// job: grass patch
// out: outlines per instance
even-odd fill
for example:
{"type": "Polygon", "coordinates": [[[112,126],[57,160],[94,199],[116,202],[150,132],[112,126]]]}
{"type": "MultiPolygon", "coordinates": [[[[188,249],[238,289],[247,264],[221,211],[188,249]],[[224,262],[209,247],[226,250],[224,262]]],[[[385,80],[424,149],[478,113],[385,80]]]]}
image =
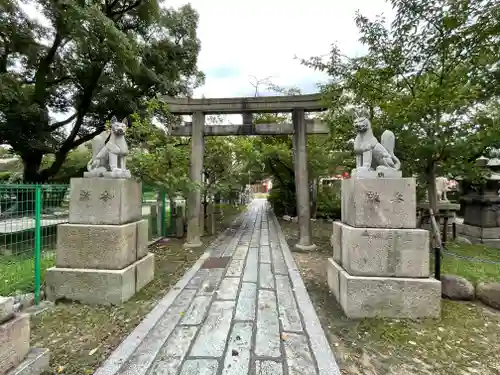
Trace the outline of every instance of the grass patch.
{"type": "MultiPolygon", "coordinates": [[[[27,293],[34,291],[34,258],[26,255],[21,256],[0,256],[0,295],[7,296],[14,295],[16,291],[27,293]]],[[[55,254],[52,252],[43,252],[41,259],[41,276],[43,281],[43,276],[46,270],[55,264],[55,254]]]]}
{"type": "MultiPolygon", "coordinates": [[[[329,239],[332,233],[332,224],[319,220],[312,224],[314,242],[318,245],[318,251],[310,253],[293,253],[312,301],[343,374],[431,375],[468,374],[495,375],[500,374],[500,358],[491,354],[500,352],[500,312],[492,310],[477,302],[461,302],[442,300],[442,310],[441,319],[404,320],[374,319],[353,320],[347,319],[328,287],[326,277],[326,260],[333,255],[329,239]]],[[[498,256],[498,250],[477,246],[470,247],[459,244],[450,246],[448,250],[461,255],[493,260],[498,256]]],[[[282,227],[290,247],[297,241],[298,227],[296,223],[282,223],[282,227]]],[[[473,265],[468,268],[479,280],[496,274],[488,267],[473,265]]],[[[443,266],[452,267],[451,257],[447,256],[443,260],[443,266]]],[[[464,275],[463,264],[455,265],[464,275]]],[[[452,269],[443,267],[443,272],[452,273],[452,269]]]]}
{"type": "MultiPolygon", "coordinates": [[[[446,251],[453,254],[444,253],[442,256],[441,269],[441,274],[454,274],[464,277],[473,283],[491,281],[500,282],[500,251],[483,245],[471,245],[455,243],[451,243],[447,245],[446,251]],[[497,265],[481,261],[497,262],[497,265]],[[464,259],[459,257],[465,257],[471,259],[464,259]],[[452,254],[458,255],[458,257],[453,255],[452,254]]],[[[433,258],[431,263],[435,262],[433,258]]]]}
{"type": "MultiPolygon", "coordinates": [[[[154,246],[149,250],[155,253],[155,279],[131,299],[122,305],[109,307],[103,306],[93,306],[74,303],[59,303],[53,308],[39,315],[32,318],[31,345],[35,347],[42,347],[50,349],[51,354],[50,371],[46,374],[66,374],[79,375],[92,374],[109,355],[121,342],[140,322],[143,318],[196,261],[206,248],[202,248],[189,250],[183,249],[183,239],[172,238],[166,244],[154,246]]],[[[205,246],[210,244],[220,232],[226,229],[243,209],[243,207],[223,207],[224,215],[216,214],[216,235],[202,237],[205,246]]]]}

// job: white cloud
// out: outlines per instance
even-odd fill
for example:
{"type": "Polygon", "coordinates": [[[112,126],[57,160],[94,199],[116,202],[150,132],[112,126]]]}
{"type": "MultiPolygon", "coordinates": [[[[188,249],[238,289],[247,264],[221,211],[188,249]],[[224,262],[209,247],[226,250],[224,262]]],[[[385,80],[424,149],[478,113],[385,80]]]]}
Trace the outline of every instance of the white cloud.
{"type": "MultiPolygon", "coordinates": [[[[362,52],[354,19],[355,11],[359,9],[365,16],[373,17],[382,13],[389,17],[393,14],[390,4],[383,0],[351,0],[347,1],[315,0],[302,1],[268,0],[237,1],[233,0],[191,0],[190,2],[200,15],[198,34],[202,44],[202,48],[199,59],[199,66],[207,75],[206,84],[196,91],[196,96],[217,97],[240,96],[249,95],[253,92],[251,75],[259,78],[272,77],[273,83],[285,86],[297,85],[309,93],[316,82],[325,81],[325,76],[320,73],[301,65],[293,56],[308,57],[328,54],[331,44],[336,41],[343,52],[350,55],[362,52]],[[223,69],[228,69],[228,77],[223,77],[223,69]]],[[[167,0],[164,5],[176,7],[185,4],[185,0],[167,0]]]]}
{"type": "MultiPolygon", "coordinates": [[[[369,17],[374,17],[382,13],[390,18],[394,13],[386,0],[349,0],[345,1],[319,0],[297,0],[293,1],[279,0],[167,0],[162,5],[175,8],[190,2],[200,15],[198,34],[202,44],[202,48],[199,58],[199,68],[206,73],[206,84],[195,91],[195,96],[215,97],[252,96],[254,91],[251,82],[255,82],[255,77],[259,79],[270,77],[273,83],[284,87],[297,86],[307,93],[315,92],[315,84],[328,79],[323,74],[301,65],[295,56],[306,58],[313,56],[328,55],[331,43],[336,42],[344,54],[351,55],[362,53],[362,47],[358,40],[358,34],[354,19],[356,10],[369,17]]],[[[32,15],[40,17],[33,5],[29,5],[26,10],[32,15]]],[[[231,116],[230,121],[236,123],[241,121],[239,116],[231,116]]]]}

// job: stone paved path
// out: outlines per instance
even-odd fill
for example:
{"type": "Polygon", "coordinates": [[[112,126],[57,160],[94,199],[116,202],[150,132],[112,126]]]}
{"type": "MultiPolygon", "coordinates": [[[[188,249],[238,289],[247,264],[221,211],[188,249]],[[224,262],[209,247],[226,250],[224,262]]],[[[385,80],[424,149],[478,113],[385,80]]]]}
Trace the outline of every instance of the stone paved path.
{"type": "Polygon", "coordinates": [[[233,225],[212,244],[198,261],[97,371],[95,375],[121,374],[126,375],[156,374],[173,375],[335,375],[340,373],[294,261],[274,214],[269,211],[265,200],[255,200],[233,225]]]}

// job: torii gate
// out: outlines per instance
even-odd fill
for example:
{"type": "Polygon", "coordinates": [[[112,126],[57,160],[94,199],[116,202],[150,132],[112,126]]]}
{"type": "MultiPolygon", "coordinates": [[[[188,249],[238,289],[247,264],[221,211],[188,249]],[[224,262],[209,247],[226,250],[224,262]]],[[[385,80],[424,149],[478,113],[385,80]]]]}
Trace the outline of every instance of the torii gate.
{"type": "MultiPolygon", "coordinates": [[[[192,136],[192,141],[190,177],[193,182],[201,184],[202,178],[204,147],[204,136],[245,135],[280,135],[293,134],[294,162],[296,194],[300,234],[299,241],[295,247],[300,250],[313,250],[317,247],[312,243],[308,178],[307,145],[306,134],[329,134],[328,126],[321,122],[305,120],[305,112],[312,112],[323,111],[327,109],[322,103],[320,94],[307,95],[256,97],[222,98],[200,99],[161,97],[159,98],[168,104],[170,113],[177,115],[192,115],[192,123],[172,129],[171,134],[175,136],[192,136]],[[252,113],[285,113],[292,112],[292,124],[253,124],[252,113]],[[205,118],[207,114],[241,114],[243,118],[243,125],[205,125],[205,118]]],[[[200,226],[201,204],[201,191],[197,189],[188,194],[187,211],[188,228],[185,248],[193,248],[202,246],[201,238],[202,230],[200,226]]]]}

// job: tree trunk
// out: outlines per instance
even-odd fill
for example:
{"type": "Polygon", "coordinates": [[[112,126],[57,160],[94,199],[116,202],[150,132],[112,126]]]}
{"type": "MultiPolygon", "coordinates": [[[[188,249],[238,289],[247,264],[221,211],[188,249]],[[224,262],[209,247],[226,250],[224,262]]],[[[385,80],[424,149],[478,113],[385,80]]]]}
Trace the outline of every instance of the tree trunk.
{"type": "Polygon", "coordinates": [[[33,151],[20,154],[23,162],[23,181],[26,183],[42,183],[47,181],[41,181],[40,169],[43,157],[43,153],[38,151],[33,151]]]}

